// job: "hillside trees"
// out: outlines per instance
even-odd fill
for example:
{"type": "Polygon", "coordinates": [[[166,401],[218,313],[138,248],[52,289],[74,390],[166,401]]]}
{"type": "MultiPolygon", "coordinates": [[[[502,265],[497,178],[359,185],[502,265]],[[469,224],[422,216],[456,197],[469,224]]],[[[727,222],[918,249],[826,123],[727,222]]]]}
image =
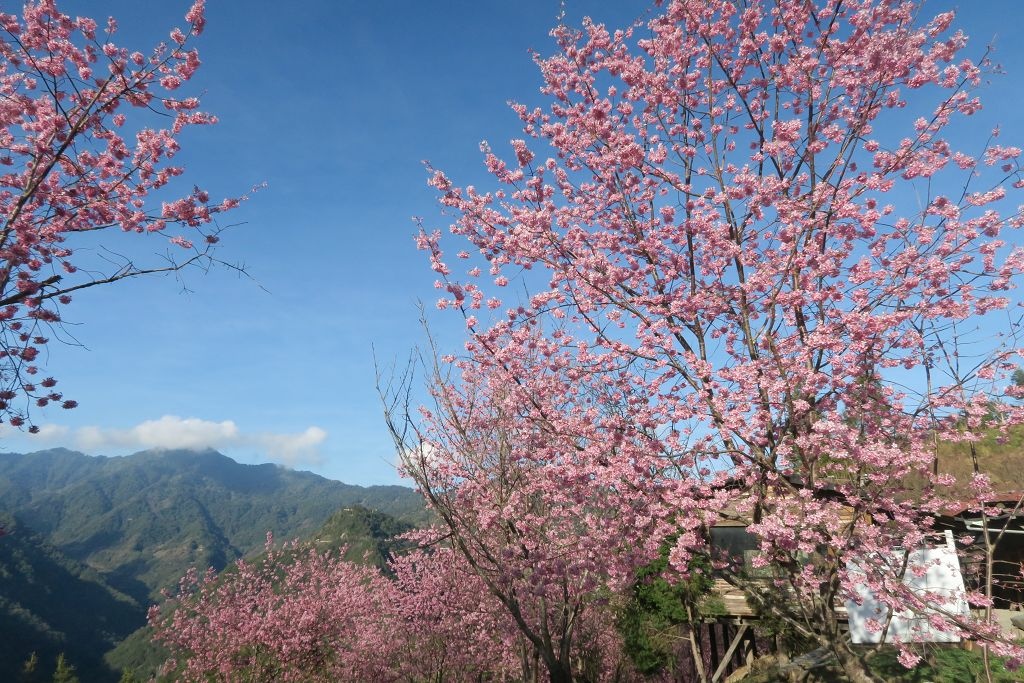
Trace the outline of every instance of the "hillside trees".
{"type": "Polygon", "coordinates": [[[215,201],[198,186],[183,194],[171,192],[171,182],[185,171],[173,161],[180,147],[178,139],[187,127],[216,123],[216,117],[201,111],[197,97],[178,94],[201,64],[192,43],[205,24],[203,0],[196,0],[185,16],[186,26],[170,31],[170,41],[145,54],[113,44],[118,23],[111,17],[104,26],[86,17],[73,18],[61,13],[53,0],[26,2],[22,15],[0,13],[0,337],[0,419],[14,426],[29,424],[29,407],[56,403],[71,409],[77,404],[54,389],[56,380],[40,375],[40,361],[52,333],[59,333],[63,310],[79,290],[151,273],[176,271],[191,265],[208,266],[216,261],[212,247],[218,242],[217,214],[238,206],[237,197],[215,201]],[[169,241],[164,260],[140,264],[118,253],[111,231],[160,234],[169,241]]]}
{"type": "Polygon", "coordinates": [[[211,570],[204,575],[193,570],[182,579],[176,600],[168,604],[173,611],[165,618],[157,606],[150,610],[150,622],[155,628],[155,637],[175,653],[188,655],[175,677],[183,680],[208,680],[208,676],[220,676],[223,681],[241,676],[251,680],[280,680],[289,681],[384,680],[392,662],[385,648],[393,641],[385,615],[391,584],[376,569],[341,560],[312,548],[288,547],[274,548],[269,533],[266,555],[251,562],[241,560],[218,581],[211,570]]]}
{"type": "Polygon", "coordinates": [[[63,654],[59,654],[56,663],[56,668],[52,679],[53,683],[79,683],[78,677],[74,674],[75,668],[67,662],[63,654]]]}
{"type": "MultiPolygon", "coordinates": [[[[178,593],[162,608],[154,606],[149,613],[155,639],[167,646],[175,657],[166,664],[176,680],[195,681],[220,680],[348,681],[431,680],[471,681],[494,676],[514,676],[520,669],[515,631],[472,573],[459,566],[461,558],[447,549],[413,550],[394,560],[389,579],[379,569],[343,559],[343,553],[293,543],[274,549],[268,536],[267,554],[252,561],[241,561],[218,576],[192,572],[182,579],[178,593]]],[[[437,539],[429,532],[417,532],[408,540],[434,544],[437,539]]]]}
{"type": "MultiPolygon", "coordinates": [[[[548,106],[513,105],[525,128],[507,160],[481,145],[494,188],[460,187],[439,170],[430,179],[452,220],[450,239],[425,229],[417,238],[439,276],[440,308],[462,312],[468,335],[464,354],[451,359],[456,386],[438,386],[457,419],[427,411],[418,419],[422,441],[401,448],[425,465],[470,488],[479,479],[492,488],[504,481],[506,453],[530,468],[514,472],[533,510],[559,509],[560,501],[623,498],[627,537],[643,549],[657,528],[676,534],[670,562],[683,573],[692,557],[708,553],[707,529],[725,512],[751,521],[767,582],[729,575],[767,610],[769,593],[789,596],[769,607],[797,633],[834,651],[853,681],[870,678],[838,624],[835,608],[865,582],[890,609],[921,613],[935,629],[988,642],[998,652],[1019,654],[984,620],[932,609],[935,595],[911,592],[903,581],[905,552],[930,542],[931,516],[948,502],[950,480],[935,468],[937,443],[975,441],[1016,355],[1012,292],[1024,264],[1024,252],[1007,238],[1024,220],[1012,198],[1022,186],[1018,148],[972,130],[969,117],[982,106],[975,92],[992,65],[980,48],[972,60],[950,11],[927,19],[919,2],[895,0],[749,0],[741,3],[679,0],[660,3],[646,26],[614,31],[593,22],[553,30],[559,52],[538,60],[548,106]],[[467,452],[491,470],[477,478],[463,473],[467,452]],[[499,298],[514,280],[531,294],[521,301],[499,298]],[[557,471],[557,482],[537,483],[557,471]]],[[[480,500],[478,519],[506,524],[504,502],[466,488],[464,496],[480,500]]],[[[471,565],[490,550],[458,543],[459,520],[441,515],[471,565]]],[[[1024,421],[1020,407],[996,404],[1001,430],[1024,421]]],[[[979,475],[970,482],[974,506],[985,500],[987,481],[979,475]]],[[[917,661],[912,644],[903,643],[901,662],[917,661]]]]}

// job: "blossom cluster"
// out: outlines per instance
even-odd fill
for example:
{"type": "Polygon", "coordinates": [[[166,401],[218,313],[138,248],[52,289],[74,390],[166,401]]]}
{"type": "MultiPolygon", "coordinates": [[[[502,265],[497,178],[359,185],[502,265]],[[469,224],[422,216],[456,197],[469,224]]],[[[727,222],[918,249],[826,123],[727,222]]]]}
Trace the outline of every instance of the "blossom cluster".
{"type": "Polygon", "coordinates": [[[29,423],[28,407],[57,403],[69,409],[77,404],[51,389],[55,380],[36,381],[40,355],[47,346],[50,332],[60,333],[63,307],[71,303],[74,291],[147,273],[180,269],[190,263],[209,262],[210,248],[217,241],[216,214],[236,207],[240,199],[228,198],[216,203],[198,186],[178,198],[171,194],[174,179],[185,172],[174,160],[180,149],[178,137],[186,127],[216,123],[216,117],[200,110],[197,97],[179,97],[177,91],[194,76],[201,63],[196,49],[189,46],[205,25],[203,0],[196,0],[185,16],[187,27],[170,32],[171,43],[162,43],[146,54],[114,44],[117,22],[111,17],[102,28],[91,18],[66,16],[52,0],[27,2],[21,15],[0,13],[0,397],[0,417],[16,427],[29,423]],[[95,233],[112,230],[163,234],[184,256],[169,255],[166,263],[150,266],[117,257],[112,242],[97,242],[95,233]],[[76,258],[76,245],[104,247],[114,263],[112,272],[101,272],[97,263],[76,258]]]}

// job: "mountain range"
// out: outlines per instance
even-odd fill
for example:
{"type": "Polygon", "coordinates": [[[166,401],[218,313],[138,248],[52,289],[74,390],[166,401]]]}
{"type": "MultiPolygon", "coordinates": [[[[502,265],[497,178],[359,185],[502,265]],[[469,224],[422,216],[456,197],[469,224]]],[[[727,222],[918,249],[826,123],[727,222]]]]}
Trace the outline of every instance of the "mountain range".
{"type": "MultiPolygon", "coordinates": [[[[76,666],[83,681],[117,680],[117,672],[102,656],[144,624],[146,608],[160,599],[160,590],[173,588],[190,566],[220,569],[236,559],[262,550],[268,531],[279,539],[314,538],[334,546],[348,544],[350,557],[384,564],[390,537],[428,519],[419,494],[402,486],[354,486],[273,465],[242,465],[216,451],[149,450],[126,457],[89,456],[62,448],[28,454],[0,454],[0,672],[10,672],[15,680],[50,680],[45,674],[60,651],[76,666]],[[18,673],[33,651],[38,655],[40,676],[18,673]]],[[[134,653],[114,655],[116,666],[134,665],[134,653]]]]}

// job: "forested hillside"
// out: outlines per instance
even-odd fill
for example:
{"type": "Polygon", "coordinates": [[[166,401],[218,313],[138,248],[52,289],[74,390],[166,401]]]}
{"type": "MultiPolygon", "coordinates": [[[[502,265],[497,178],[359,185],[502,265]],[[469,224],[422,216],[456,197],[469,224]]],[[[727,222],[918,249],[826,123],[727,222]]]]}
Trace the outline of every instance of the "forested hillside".
{"type": "Polygon", "coordinates": [[[261,551],[268,531],[280,539],[315,538],[332,547],[348,544],[351,556],[380,564],[389,551],[389,537],[426,518],[420,498],[412,489],[396,486],[358,487],[272,465],[242,465],[214,451],[150,451],[124,457],[93,457],[61,448],[37,453],[0,455],[0,512],[7,533],[0,540],[0,628],[4,635],[0,653],[0,671],[16,671],[34,650],[40,656],[40,669],[46,671],[61,650],[88,680],[114,672],[103,667],[102,654],[145,623],[145,611],[192,566],[221,569],[237,558],[261,551]]]}
{"type": "Polygon", "coordinates": [[[962,494],[968,491],[974,466],[974,458],[976,458],[979,471],[988,476],[995,491],[1004,494],[1021,491],[1024,487],[1024,479],[1021,475],[1021,466],[1024,461],[1024,428],[1020,425],[1009,428],[1005,434],[995,429],[984,430],[982,438],[974,444],[974,456],[972,457],[971,444],[966,442],[954,443],[946,442],[938,445],[939,471],[956,476],[958,483],[955,490],[962,494]]]}
{"type": "Polygon", "coordinates": [[[132,632],[145,606],[112,588],[93,570],[65,556],[12,515],[0,514],[5,533],[0,542],[0,672],[19,670],[34,651],[37,655],[40,671],[50,671],[59,653],[64,652],[85,680],[97,680],[106,672],[101,654],[132,632]]]}

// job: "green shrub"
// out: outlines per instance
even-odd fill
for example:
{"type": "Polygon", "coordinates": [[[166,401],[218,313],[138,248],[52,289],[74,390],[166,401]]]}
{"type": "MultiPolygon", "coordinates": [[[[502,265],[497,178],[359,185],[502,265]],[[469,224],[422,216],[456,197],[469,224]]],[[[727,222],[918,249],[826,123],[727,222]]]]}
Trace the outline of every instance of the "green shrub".
{"type": "MultiPolygon", "coordinates": [[[[912,670],[908,670],[897,661],[897,651],[893,648],[887,648],[870,657],[869,661],[872,672],[884,680],[896,683],[972,683],[985,680],[983,659],[981,650],[970,651],[955,646],[951,647],[938,647],[929,651],[922,662],[912,670]]],[[[994,656],[990,658],[994,683],[1012,683],[1024,680],[1024,671],[1011,672],[1006,668],[1002,659],[994,656]]]]}

